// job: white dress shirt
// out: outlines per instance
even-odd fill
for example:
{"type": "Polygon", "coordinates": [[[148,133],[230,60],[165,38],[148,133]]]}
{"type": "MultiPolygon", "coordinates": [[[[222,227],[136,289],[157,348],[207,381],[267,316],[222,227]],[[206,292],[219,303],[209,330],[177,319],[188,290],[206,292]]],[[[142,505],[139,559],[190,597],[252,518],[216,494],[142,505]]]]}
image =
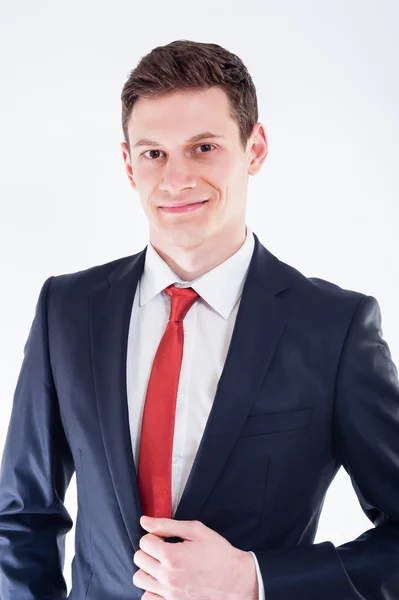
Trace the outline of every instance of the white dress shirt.
{"type": "MultiPolygon", "coordinates": [[[[128,339],[126,374],[129,420],[134,462],[137,467],[143,411],[147,387],[155,355],[170,316],[170,298],[163,290],[171,284],[182,287],[192,287],[200,296],[189,310],[183,320],[184,336],[184,346],[177,398],[172,461],[172,519],[176,510],[191,470],[215,396],[218,382],[224,366],[249,265],[254,249],[254,238],[251,229],[246,224],[246,240],[237,252],[222,263],[191,282],[181,280],[160,256],[149,241],[147,249],[144,267],[133,302],[128,339]]],[[[251,552],[255,562],[259,588],[259,600],[265,600],[263,581],[256,556],[251,552]]]]}

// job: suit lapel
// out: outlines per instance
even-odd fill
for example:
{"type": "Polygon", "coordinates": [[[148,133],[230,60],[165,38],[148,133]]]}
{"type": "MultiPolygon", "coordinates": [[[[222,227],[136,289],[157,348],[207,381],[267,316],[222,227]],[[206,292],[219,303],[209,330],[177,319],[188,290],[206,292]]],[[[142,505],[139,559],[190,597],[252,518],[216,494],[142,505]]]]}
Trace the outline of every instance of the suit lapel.
{"type": "MultiPolygon", "coordinates": [[[[288,287],[285,271],[279,260],[263,246],[255,234],[255,247],[244,286],[226,362],[218,384],[213,404],[193,466],[174,518],[178,520],[195,520],[222,471],[256,396],[257,391],[267,373],[268,367],[289,315],[287,296],[279,293],[288,287]]],[[[134,295],[144,266],[146,248],[118,267],[91,297],[91,347],[96,394],[101,429],[112,480],[124,522],[133,546],[137,551],[140,537],[145,533],[139,522],[142,513],[129,429],[126,381],[126,362],[128,333],[134,295]]]]}
{"type": "Polygon", "coordinates": [[[90,315],[91,349],[96,396],[100,425],[107,459],[116,496],[126,528],[135,551],[139,549],[138,542],[143,533],[139,522],[142,512],[137,483],[130,433],[127,397],[126,374],[127,343],[132,307],[138,281],[143,271],[146,249],[132,257],[112,272],[103,285],[92,294],[90,301],[90,315]]]}

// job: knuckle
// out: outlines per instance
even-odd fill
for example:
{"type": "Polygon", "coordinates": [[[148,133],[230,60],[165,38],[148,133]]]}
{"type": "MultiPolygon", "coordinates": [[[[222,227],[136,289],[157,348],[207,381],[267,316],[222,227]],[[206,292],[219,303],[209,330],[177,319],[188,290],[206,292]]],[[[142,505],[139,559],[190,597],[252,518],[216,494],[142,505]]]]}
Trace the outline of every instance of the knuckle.
{"type": "Polygon", "coordinates": [[[180,589],[181,583],[181,577],[179,574],[171,572],[167,574],[166,583],[167,588],[169,589],[170,595],[174,595],[173,594],[180,589]]]}
{"type": "Polygon", "coordinates": [[[182,563],[181,559],[178,555],[174,554],[175,555],[171,555],[168,560],[168,567],[172,569],[177,570],[181,568],[182,567],[182,563]]]}
{"type": "Polygon", "coordinates": [[[201,521],[197,520],[195,520],[194,522],[193,520],[193,525],[195,529],[196,530],[200,531],[201,530],[203,525],[201,521]]]}
{"type": "Polygon", "coordinates": [[[174,560],[173,556],[170,551],[166,550],[165,550],[163,558],[163,561],[167,568],[170,569],[174,568],[174,560]]]}

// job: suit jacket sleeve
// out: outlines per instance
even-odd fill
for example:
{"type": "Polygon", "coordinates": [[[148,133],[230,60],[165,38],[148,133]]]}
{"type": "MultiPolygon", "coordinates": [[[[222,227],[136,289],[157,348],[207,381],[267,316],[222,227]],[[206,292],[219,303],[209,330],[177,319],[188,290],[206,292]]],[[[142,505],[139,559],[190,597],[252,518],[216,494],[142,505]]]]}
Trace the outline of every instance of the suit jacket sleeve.
{"type": "Polygon", "coordinates": [[[358,305],[344,341],[336,378],[334,424],[334,443],[337,459],[349,474],[362,509],[374,526],[354,540],[336,547],[330,541],[306,546],[287,547],[266,551],[255,551],[260,566],[267,600],[308,600],[313,597],[328,600],[395,600],[399,599],[399,388],[398,373],[387,344],[382,337],[380,306],[374,296],[364,296],[358,305]]]}
{"type": "Polygon", "coordinates": [[[0,600],[56,600],[66,598],[66,585],[63,575],[65,544],[65,536],[72,526],[72,521],[63,503],[66,490],[74,471],[73,462],[61,422],[56,391],[50,364],[47,324],[47,297],[52,277],[45,281],[40,292],[32,325],[24,349],[24,356],[15,391],[12,410],[0,469],[0,600]]]}

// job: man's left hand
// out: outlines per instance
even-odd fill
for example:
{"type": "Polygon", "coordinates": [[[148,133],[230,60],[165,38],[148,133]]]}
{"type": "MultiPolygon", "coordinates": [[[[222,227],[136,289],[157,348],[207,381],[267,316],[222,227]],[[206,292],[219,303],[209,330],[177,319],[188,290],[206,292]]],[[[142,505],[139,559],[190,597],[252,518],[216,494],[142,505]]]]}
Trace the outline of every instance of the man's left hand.
{"type": "Polygon", "coordinates": [[[149,533],[140,538],[140,549],[134,554],[133,561],[140,568],[133,576],[133,584],[144,590],[143,600],[239,600],[258,600],[258,587],[255,563],[250,553],[239,549],[230,544],[225,538],[199,521],[181,521],[164,518],[153,518],[142,516],[139,523],[149,533]],[[164,542],[165,537],[177,537],[183,539],[181,543],[164,542]]]}

